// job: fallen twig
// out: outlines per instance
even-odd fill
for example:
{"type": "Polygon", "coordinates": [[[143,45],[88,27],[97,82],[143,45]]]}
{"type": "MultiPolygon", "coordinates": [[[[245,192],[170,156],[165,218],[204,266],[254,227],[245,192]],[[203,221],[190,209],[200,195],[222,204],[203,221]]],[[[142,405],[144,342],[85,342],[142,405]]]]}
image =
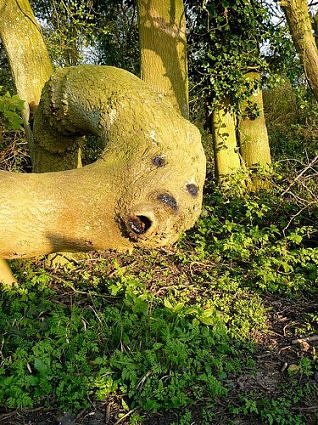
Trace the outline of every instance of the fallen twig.
{"type": "Polygon", "coordinates": [[[295,339],[290,343],[295,344],[300,344],[305,342],[309,342],[318,341],[318,335],[314,335],[312,336],[301,338],[295,339]]]}

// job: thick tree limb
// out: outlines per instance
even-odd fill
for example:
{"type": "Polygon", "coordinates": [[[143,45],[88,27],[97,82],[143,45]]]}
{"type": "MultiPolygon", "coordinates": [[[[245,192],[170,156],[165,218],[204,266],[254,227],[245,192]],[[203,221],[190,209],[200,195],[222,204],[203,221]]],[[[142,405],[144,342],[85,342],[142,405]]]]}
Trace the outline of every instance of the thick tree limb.
{"type": "Polygon", "coordinates": [[[136,245],[151,247],[168,245],[174,242],[182,231],[192,226],[200,213],[205,172],[205,159],[198,130],[174,110],[171,104],[149,89],[148,85],[128,72],[116,68],[85,65],[63,69],[56,72],[46,86],[35,117],[34,130],[35,141],[47,155],[48,167],[50,163],[49,158],[55,161],[72,147],[70,143],[78,136],[89,133],[96,135],[105,141],[105,148],[100,159],[93,164],[79,169],[51,173],[23,174],[0,172],[0,258],[26,257],[60,251],[78,251],[98,249],[130,249],[136,245]]]}

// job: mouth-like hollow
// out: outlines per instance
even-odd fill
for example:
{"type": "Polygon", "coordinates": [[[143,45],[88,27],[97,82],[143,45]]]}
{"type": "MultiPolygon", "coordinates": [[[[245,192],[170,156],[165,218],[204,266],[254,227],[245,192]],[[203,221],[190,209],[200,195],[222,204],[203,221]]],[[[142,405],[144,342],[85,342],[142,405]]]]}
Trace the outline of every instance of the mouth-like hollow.
{"type": "Polygon", "coordinates": [[[152,220],[148,217],[144,215],[136,215],[135,217],[131,217],[128,221],[128,226],[131,232],[132,232],[137,235],[145,234],[151,227],[152,225],[152,220]]]}
{"type": "Polygon", "coordinates": [[[121,218],[119,222],[123,235],[128,238],[132,241],[136,241],[150,230],[154,223],[153,218],[141,213],[140,214],[132,215],[125,219],[121,218]]]}

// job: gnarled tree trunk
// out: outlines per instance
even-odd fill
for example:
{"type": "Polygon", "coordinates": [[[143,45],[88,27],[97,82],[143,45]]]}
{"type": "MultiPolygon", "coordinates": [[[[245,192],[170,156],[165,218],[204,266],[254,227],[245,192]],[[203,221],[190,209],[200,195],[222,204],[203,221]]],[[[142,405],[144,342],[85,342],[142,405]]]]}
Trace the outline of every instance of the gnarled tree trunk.
{"type": "Polygon", "coordinates": [[[45,87],[40,104],[35,116],[34,131],[35,140],[54,156],[57,146],[61,152],[66,151],[74,136],[92,133],[105,140],[105,148],[100,159],[93,164],[79,169],[50,173],[19,174],[2,171],[0,175],[0,256],[4,258],[19,258],[59,251],[78,251],[98,249],[130,249],[136,245],[151,247],[166,245],[174,242],[182,231],[192,226],[200,213],[205,172],[205,159],[198,130],[178,113],[171,104],[155,93],[142,81],[128,72],[112,67],[101,67],[88,65],[62,69],[56,72],[45,87]]]}
{"type": "MultiPolygon", "coordinates": [[[[19,174],[0,171],[0,258],[22,258],[59,251],[84,251],[98,249],[130,249],[136,245],[151,247],[168,245],[174,242],[182,231],[192,226],[200,213],[205,172],[205,158],[197,129],[181,116],[171,104],[130,73],[111,67],[80,66],[58,70],[45,87],[34,121],[33,159],[36,171],[56,171],[39,174],[19,174]],[[79,140],[86,134],[93,134],[105,141],[105,148],[100,159],[93,164],[79,169],[57,171],[77,166],[79,140]]],[[[36,41],[37,28],[27,0],[5,2],[0,0],[0,11],[1,15],[0,34],[4,40],[21,97],[31,104],[38,104],[38,91],[23,92],[28,80],[32,82],[32,75],[43,60],[46,65],[35,84],[39,89],[52,70],[45,57],[40,57],[43,52],[41,37],[36,41]],[[25,25],[25,35],[30,31],[30,46],[21,38],[21,49],[15,62],[14,45],[10,40],[16,23],[25,25]],[[24,61],[23,57],[39,44],[39,54],[36,60],[24,61]],[[19,79],[20,72],[27,74],[27,80],[19,79]],[[12,28],[2,22],[6,18],[11,22],[12,28]],[[21,67],[20,61],[26,64],[25,68],[21,67]]]]}

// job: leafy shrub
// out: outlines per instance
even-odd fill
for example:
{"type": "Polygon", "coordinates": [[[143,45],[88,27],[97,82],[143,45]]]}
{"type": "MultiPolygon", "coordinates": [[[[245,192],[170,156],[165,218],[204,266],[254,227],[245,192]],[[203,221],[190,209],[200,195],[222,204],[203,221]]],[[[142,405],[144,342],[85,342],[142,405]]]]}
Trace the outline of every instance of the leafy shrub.
{"type": "MultiPolygon", "coordinates": [[[[0,127],[1,125],[9,130],[17,130],[21,129],[22,120],[21,117],[21,112],[25,103],[16,95],[11,96],[9,92],[7,92],[0,96],[0,127]]],[[[2,89],[0,86],[0,91],[2,89]]]]}

